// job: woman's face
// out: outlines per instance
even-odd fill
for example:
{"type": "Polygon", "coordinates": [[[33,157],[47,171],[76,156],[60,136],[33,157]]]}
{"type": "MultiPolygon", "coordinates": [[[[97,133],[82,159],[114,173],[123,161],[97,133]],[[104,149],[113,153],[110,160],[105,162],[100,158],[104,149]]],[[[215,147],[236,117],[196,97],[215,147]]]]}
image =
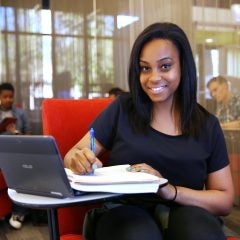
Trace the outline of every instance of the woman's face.
{"type": "Polygon", "coordinates": [[[145,45],[142,50],[140,56],[140,80],[141,86],[144,91],[154,103],[163,103],[167,102],[172,103],[174,94],[178,87],[180,82],[181,76],[179,54],[178,50],[175,46],[170,40],[162,39],[155,39],[145,45]]]}
{"type": "Polygon", "coordinates": [[[2,90],[2,92],[0,94],[0,103],[2,110],[7,110],[11,109],[14,101],[14,93],[10,90],[2,90]]]}

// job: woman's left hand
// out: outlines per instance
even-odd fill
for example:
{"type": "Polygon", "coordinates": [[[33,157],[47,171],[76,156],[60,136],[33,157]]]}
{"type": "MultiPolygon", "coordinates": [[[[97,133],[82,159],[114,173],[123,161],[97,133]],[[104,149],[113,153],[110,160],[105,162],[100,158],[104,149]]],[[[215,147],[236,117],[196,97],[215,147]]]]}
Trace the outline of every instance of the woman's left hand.
{"type": "Polygon", "coordinates": [[[137,164],[131,165],[128,169],[128,171],[135,172],[143,172],[154,175],[158,177],[162,177],[162,175],[156,170],[150,166],[144,163],[140,163],[142,164],[137,164]]]}
{"type": "MultiPolygon", "coordinates": [[[[162,175],[156,170],[150,166],[144,163],[140,163],[142,164],[137,164],[131,165],[128,169],[128,171],[135,172],[143,172],[148,173],[154,175],[158,177],[162,177],[162,175]]],[[[175,196],[177,189],[170,184],[167,184],[167,185],[163,187],[159,187],[158,194],[160,196],[164,199],[169,200],[175,199],[176,196],[175,196]]]]}

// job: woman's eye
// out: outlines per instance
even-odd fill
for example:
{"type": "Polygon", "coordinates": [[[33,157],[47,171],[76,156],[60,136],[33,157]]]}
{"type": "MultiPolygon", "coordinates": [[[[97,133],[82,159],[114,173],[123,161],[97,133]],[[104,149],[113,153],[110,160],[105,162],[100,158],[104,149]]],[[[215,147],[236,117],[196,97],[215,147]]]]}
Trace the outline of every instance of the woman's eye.
{"type": "Polygon", "coordinates": [[[161,64],[161,69],[165,71],[165,70],[169,70],[171,68],[171,64],[163,64],[162,66],[161,64]]]}
{"type": "Polygon", "coordinates": [[[149,67],[145,66],[140,66],[140,68],[141,72],[145,73],[149,71],[151,69],[149,67]]]}

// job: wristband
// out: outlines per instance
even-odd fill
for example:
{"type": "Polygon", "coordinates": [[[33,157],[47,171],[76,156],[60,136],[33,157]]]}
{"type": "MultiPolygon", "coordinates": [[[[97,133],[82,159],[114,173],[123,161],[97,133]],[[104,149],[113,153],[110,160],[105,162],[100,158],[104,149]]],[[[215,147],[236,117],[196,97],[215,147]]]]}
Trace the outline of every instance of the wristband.
{"type": "Polygon", "coordinates": [[[172,200],[169,201],[174,202],[176,200],[178,191],[177,192],[177,187],[175,185],[171,185],[173,186],[175,190],[175,194],[172,200]]]}

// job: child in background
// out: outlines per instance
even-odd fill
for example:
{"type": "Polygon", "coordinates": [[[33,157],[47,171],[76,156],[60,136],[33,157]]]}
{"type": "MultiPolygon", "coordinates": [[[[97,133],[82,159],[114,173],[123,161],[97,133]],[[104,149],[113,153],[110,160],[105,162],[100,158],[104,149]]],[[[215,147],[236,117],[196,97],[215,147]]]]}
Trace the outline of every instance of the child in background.
{"type": "MultiPolygon", "coordinates": [[[[14,90],[15,92],[13,85],[7,82],[5,83],[0,84],[0,122],[5,118],[9,117],[13,117],[17,119],[16,124],[12,123],[6,126],[6,131],[1,133],[2,134],[8,135],[15,134],[31,134],[29,121],[27,115],[24,109],[15,107],[14,104],[14,90]]],[[[17,205],[13,204],[13,209],[11,218],[9,220],[10,225],[14,228],[19,230],[22,226],[22,222],[23,222],[26,215],[29,211],[28,208],[21,207],[17,205]]]]}

